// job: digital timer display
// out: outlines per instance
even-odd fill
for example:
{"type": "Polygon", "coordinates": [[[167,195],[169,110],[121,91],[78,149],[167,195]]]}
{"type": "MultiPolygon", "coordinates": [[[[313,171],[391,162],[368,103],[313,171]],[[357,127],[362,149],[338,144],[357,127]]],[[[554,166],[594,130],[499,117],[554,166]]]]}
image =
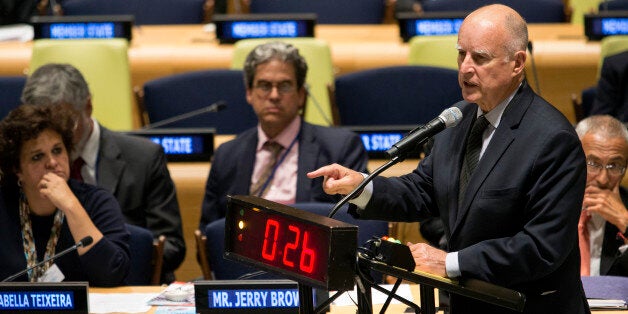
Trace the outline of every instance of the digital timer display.
{"type": "Polygon", "coordinates": [[[352,289],[357,243],[357,227],[343,222],[251,196],[230,196],[226,218],[225,257],[245,262],[266,270],[284,275],[299,282],[314,286],[336,290],[352,289]]]}

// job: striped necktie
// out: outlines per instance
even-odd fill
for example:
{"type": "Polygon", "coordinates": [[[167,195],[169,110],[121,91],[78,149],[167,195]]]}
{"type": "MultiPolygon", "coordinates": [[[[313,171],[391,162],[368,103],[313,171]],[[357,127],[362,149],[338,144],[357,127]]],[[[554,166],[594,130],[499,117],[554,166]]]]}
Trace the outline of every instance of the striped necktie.
{"type": "Polygon", "coordinates": [[[465,154],[460,176],[460,184],[458,204],[461,205],[464,197],[468,182],[475,169],[477,166],[482,146],[482,135],[489,123],[487,119],[482,115],[475,120],[470,133],[467,139],[465,154]]]}
{"type": "Polygon", "coordinates": [[[263,149],[270,151],[271,155],[267,163],[264,167],[259,178],[255,183],[251,185],[250,191],[250,195],[253,195],[263,197],[266,193],[270,185],[270,181],[272,181],[272,178],[270,178],[273,173],[278,160],[279,154],[282,151],[283,147],[280,143],[267,141],[263,145],[263,149]]]}

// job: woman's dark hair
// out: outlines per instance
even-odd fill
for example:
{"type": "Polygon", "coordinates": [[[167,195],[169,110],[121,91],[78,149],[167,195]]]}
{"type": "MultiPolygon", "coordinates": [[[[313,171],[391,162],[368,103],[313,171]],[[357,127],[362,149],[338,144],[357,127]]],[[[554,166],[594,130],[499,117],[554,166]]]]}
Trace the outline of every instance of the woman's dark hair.
{"type": "Polygon", "coordinates": [[[0,123],[0,166],[1,176],[0,183],[4,186],[15,184],[17,180],[15,173],[20,167],[20,154],[24,143],[29,140],[35,139],[45,130],[50,129],[60,134],[68,154],[72,151],[73,145],[73,134],[75,122],[75,113],[69,106],[61,105],[32,105],[26,104],[19,106],[8,114],[0,123]]]}

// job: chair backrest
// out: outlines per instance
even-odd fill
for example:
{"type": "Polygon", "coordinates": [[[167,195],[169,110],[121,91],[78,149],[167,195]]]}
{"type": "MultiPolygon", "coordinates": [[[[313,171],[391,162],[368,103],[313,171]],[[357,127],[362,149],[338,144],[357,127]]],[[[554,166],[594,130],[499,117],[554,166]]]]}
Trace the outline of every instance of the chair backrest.
{"type": "Polygon", "coordinates": [[[218,134],[237,134],[256,125],[258,120],[252,108],[246,101],[246,92],[243,81],[243,74],[241,70],[204,70],[177,74],[149,81],[144,84],[143,103],[151,124],[162,120],[203,108],[223,99],[226,103],[226,108],[217,112],[207,113],[172,123],[164,126],[169,128],[174,127],[184,128],[195,127],[215,127],[218,134]]]}
{"type": "Polygon", "coordinates": [[[69,63],[80,71],[89,85],[92,96],[93,116],[106,127],[116,130],[133,130],[134,123],[132,93],[129,64],[127,55],[128,45],[126,39],[110,39],[60,40],[40,39],[34,41],[29,71],[33,72],[39,67],[48,63],[69,63]]]}
{"type": "Polygon", "coordinates": [[[213,273],[209,264],[207,250],[207,236],[203,235],[201,231],[198,229],[194,231],[195,242],[197,251],[197,256],[201,267],[202,275],[204,280],[214,280],[213,273]]]}
{"type": "Polygon", "coordinates": [[[441,36],[414,36],[409,42],[409,64],[414,65],[441,67],[457,70],[457,58],[458,52],[456,48],[457,40],[457,35],[445,35],[441,36]]]}
{"type": "Polygon", "coordinates": [[[617,35],[615,36],[609,36],[602,39],[600,45],[600,58],[598,64],[598,73],[597,77],[599,80],[604,59],[609,56],[617,54],[624,51],[628,50],[628,35],[617,35]]]}
{"type": "Polygon", "coordinates": [[[18,76],[0,76],[0,120],[4,118],[10,111],[17,107],[21,103],[20,99],[23,88],[25,84],[26,78],[18,76]]]}
{"type": "Polygon", "coordinates": [[[608,11],[628,10],[628,0],[606,0],[608,1],[603,1],[599,3],[598,8],[599,12],[608,11]]]}
{"type": "Polygon", "coordinates": [[[125,225],[130,234],[130,239],[129,245],[130,253],[130,264],[131,264],[127,278],[127,284],[132,285],[147,285],[151,283],[152,278],[153,238],[152,233],[147,229],[137,226],[129,224],[125,225]]]}
{"type": "Polygon", "coordinates": [[[61,5],[64,15],[134,15],[134,23],[142,25],[151,24],[199,24],[203,22],[205,18],[204,5],[207,0],[104,0],[100,1],[88,0],[66,0],[61,2],[61,5]]]}
{"type": "Polygon", "coordinates": [[[422,5],[424,12],[451,11],[459,11],[470,12],[482,6],[495,3],[499,3],[507,5],[515,10],[529,23],[555,23],[566,22],[565,8],[562,0],[528,0],[524,1],[518,0],[463,0],[439,0],[437,1],[423,1],[422,5]]]}
{"type": "Polygon", "coordinates": [[[335,82],[335,102],[338,109],[340,125],[413,125],[426,123],[437,116],[445,109],[462,99],[461,92],[458,82],[457,71],[450,69],[422,66],[396,66],[361,71],[348,74],[338,77],[335,82]]]}
{"type": "Polygon", "coordinates": [[[317,23],[324,24],[378,24],[383,22],[385,10],[385,1],[381,0],[320,0],[312,1],[290,0],[250,0],[250,13],[317,13],[317,23]]]}
{"type": "Polygon", "coordinates": [[[314,38],[283,38],[279,39],[247,39],[238,41],[234,46],[234,51],[231,66],[234,69],[242,69],[247,56],[253,48],[263,43],[274,40],[280,40],[291,44],[298,48],[300,53],[305,59],[308,64],[308,70],[306,83],[309,87],[309,94],[304,117],[307,122],[322,125],[332,125],[332,120],[331,107],[329,102],[328,91],[328,86],[333,85],[334,78],[333,67],[330,48],[326,42],[322,40],[314,38]]]}

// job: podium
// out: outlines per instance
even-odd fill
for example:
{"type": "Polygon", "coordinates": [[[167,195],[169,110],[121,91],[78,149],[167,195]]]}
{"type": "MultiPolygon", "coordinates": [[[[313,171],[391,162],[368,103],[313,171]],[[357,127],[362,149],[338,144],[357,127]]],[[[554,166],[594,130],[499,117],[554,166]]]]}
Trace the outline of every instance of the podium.
{"type": "Polygon", "coordinates": [[[393,297],[410,306],[414,307],[410,301],[394,296],[395,289],[403,279],[420,285],[420,292],[421,308],[416,310],[421,313],[432,314],[436,313],[436,308],[434,300],[434,288],[436,288],[491,304],[501,306],[515,311],[522,312],[525,304],[525,295],[519,292],[480,280],[468,278],[462,278],[459,280],[454,280],[419,271],[409,271],[400,267],[392,266],[359,253],[358,256],[358,267],[364,270],[373,270],[398,278],[397,282],[391,292],[375,285],[369,285],[367,280],[363,280],[364,289],[358,289],[359,300],[358,311],[361,314],[372,314],[372,309],[370,299],[370,295],[371,287],[381,291],[390,296],[384,305],[382,312],[384,312],[388,304],[393,297]]]}

